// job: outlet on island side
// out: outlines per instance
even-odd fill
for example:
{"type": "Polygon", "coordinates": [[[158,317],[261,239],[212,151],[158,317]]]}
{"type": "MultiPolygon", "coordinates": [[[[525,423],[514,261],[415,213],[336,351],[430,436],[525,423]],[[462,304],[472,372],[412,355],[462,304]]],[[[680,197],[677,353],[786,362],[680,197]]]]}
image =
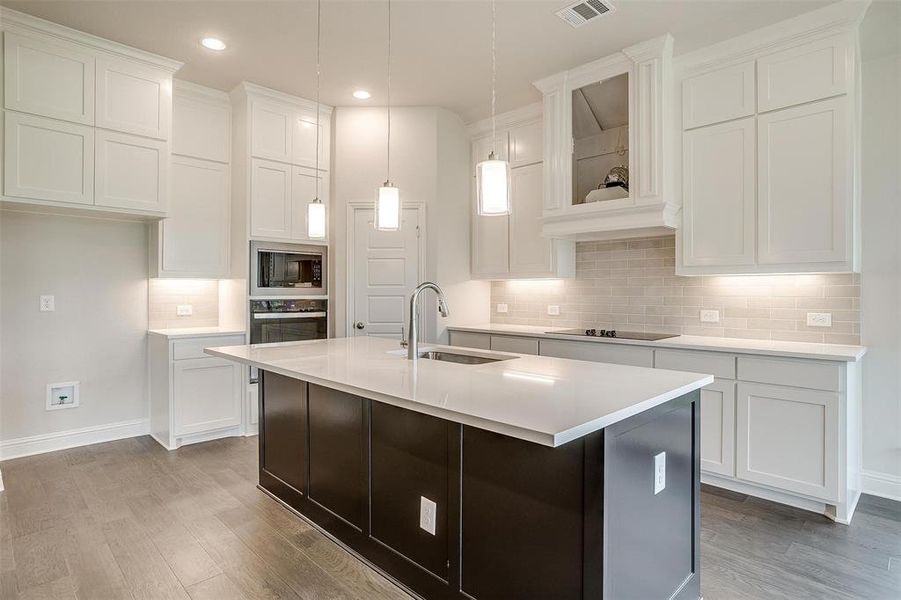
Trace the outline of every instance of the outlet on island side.
{"type": "Polygon", "coordinates": [[[656,495],[665,489],[666,485],[666,452],[662,452],[654,456],[654,494],[656,495]]]}
{"type": "Polygon", "coordinates": [[[424,530],[432,535],[436,535],[436,527],[437,505],[435,502],[425,497],[421,496],[420,509],[420,528],[424,530]]]}

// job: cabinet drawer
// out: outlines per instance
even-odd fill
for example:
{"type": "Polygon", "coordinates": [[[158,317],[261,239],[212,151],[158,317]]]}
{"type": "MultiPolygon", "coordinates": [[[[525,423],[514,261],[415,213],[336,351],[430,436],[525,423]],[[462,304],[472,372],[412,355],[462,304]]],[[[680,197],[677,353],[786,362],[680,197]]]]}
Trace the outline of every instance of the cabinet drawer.
{"type": "Polygon", "coordinates": [[[559,340],[540,340],[540,355],[562,358],[646,367],[654,367],[653,350],[649,348],[601,342],[571,342],[559,340]]]}
{"type": "Polygon", "coordinates": [[[752,115],[755,111],[755,64],[753,60],[686,79],[683,83],[683,128],[688,129],[752,115]]]}
{"type": "Polygon", "coordinates": [[[245,345],[245,338],[242,334],[233,336],[213,337],[209,337],[175,340],[173,343],[173,360],[180,360],[202,358],[210,358],[210,355],[204,354],[203,349],[209,347],[214,347],[240,345],[245,345]]]}
{"type": "Polygon", "coordinates": [[[496,336],[492,335],[490,338],[490,349],[496,351],[511,352],[516,353],[537,355],[539,352],[539,343],[537,338],[506,336],[496,336]]]}
{"type": "Polygon", "coordinates": [[[848,40],[843,37],[833,37],[812,42],[763,57],[757,61],[758,99],[758,111],[763,112],[825,98],[845,93],[849,90],[850,75],[849,71],[851,47],[848,40]]]}
{"type": "Polygon", "coordinates": [[[491,348],[491,337],[487,334],[470,332],[456,331],[449,331],[449,345],[454,346],[466,347],[487,350],[491,348]]]}
{"type": "Polygon", "coordinates": [[[728,354],[678,350],[656,350],[655,367],[663,369],[694,372],[705,374],[713,374],[716,378],[734,379],[736,371],[735,356],[728,354]]]}
{"type": "Polygon", "coordinates": [[[841,391],[843,386],[842,370],[840,364],[800,359],[783,359],[748,357],[739,357],[737,363],[739,380],[832,391],[841,391]]]}

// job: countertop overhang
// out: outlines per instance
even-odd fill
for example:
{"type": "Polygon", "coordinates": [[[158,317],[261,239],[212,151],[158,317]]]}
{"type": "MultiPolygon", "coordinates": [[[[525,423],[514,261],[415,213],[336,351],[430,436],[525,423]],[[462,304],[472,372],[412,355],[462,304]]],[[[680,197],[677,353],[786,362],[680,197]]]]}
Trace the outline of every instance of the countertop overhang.
{"type": "MultiPolygon", "coordinates": [[[[467,365],[424,359],[410,362],[396,340],[363,336],[310,341],[206,348],[206,353],[279,374],[437,417],[552,447],[557,447],[698,389],[713,382],[711,375],[508,353],[467,351],[472,353],[515,357],[510,360],[474,365],[467,365]]],[[[462,349],[433,345],[422,345],[419,350],[437,349],[458,353],[462,349]]]]}

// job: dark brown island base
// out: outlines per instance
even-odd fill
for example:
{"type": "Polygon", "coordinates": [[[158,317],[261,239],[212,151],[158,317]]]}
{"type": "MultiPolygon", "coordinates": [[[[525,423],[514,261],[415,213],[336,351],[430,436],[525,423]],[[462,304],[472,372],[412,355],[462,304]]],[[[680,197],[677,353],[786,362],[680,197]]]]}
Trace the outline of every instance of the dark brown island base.
{"type": "Polygon", "coordinates": [[[699,391],[689,393],[556,448],[549,447],[375,401],[270,372],[261,372],[260,415],[260,487],[417,595],[430,599],[648,599],[698,599],[700,594],[699,566],[699,391]],[[433,533],[420,526],[429,527],[429,506],[434,506],[433,533]]]}

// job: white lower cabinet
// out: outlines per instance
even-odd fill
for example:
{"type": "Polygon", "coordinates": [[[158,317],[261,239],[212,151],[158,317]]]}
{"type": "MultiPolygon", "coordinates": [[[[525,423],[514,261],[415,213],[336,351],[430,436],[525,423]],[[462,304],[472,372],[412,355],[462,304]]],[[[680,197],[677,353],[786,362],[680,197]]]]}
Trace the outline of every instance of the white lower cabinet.
{"type": "Polygon", "coordinates": [[[611,343],[584,341],[570,341],[551,339],[540,339],[540,355],[572,359],[645,367],[654,367],[654,353],[652,348],[615,343],[611,343]]]}
{"type": "Polygon", "coordinates": [[[729,477],[735,476],[735,381],[716,379],[713,384],[704,387],[701,391],[701,470],[729,477]]]}
{"type": "Polygon", "coordinates": [[[838,416],[839,394],[832,392],[754,383],[738,383],[737,444],[737,462],[736,475],[741,479],[829,501],[838,501],[838,416]]]}
{"type": "Polygon", "coordinates": [[[162,445],[171,451],[185,444],[244,434],[245,407],[244,400],[247,396],[245,380],[246,369],[236,363],[204,354],[202,348],[244,344],[244,335],[232,335],[171,339],[164,335],[150,333],[150,359],[151,435],[162,445]]]}

